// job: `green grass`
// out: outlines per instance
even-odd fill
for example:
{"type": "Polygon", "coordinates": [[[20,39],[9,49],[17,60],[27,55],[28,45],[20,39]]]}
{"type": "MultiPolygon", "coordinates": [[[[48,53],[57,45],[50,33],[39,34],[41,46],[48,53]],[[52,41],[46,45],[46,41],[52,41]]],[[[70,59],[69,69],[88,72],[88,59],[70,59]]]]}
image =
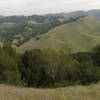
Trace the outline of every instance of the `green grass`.
{"type": "Polygon", "coordinates": [[[21,88],[10,86],[4,85],[0,85],[0,100],[100,100],[100,83],[99,83],[97,84],[96,84],[88,86],[72,86],[63,88],[49,89],[43,89],[27,88],[21,88]]]}
{"type": "Polygon", "coordinates": [[[38,40],[32,39],[23,45],[19,48],[18,49],[19,51],[23,51],[27,49],[38,48],[51,48],[55,49],[60,50],[71,52],[85,51],[89,50],[93,47],[98,44],[100,44],[100,22],[98,22],[94,20],[86,18],[83,18],[79,20],[78,21],[63,25],[62,25],[51,30],[47,33],[38,37],[40,37],[40,40],[38,40]]]}

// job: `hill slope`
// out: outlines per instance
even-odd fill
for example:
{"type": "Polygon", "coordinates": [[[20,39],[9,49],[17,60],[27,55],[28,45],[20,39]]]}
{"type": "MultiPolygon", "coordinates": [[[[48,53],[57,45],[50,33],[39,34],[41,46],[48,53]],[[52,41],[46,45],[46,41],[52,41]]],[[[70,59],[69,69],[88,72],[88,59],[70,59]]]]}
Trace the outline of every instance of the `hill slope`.
{"type": "Polygon", "coordinates": [[[22,45],[32,38],[36,38],[34,37],[36,36],[47,33],[50,30],[54,28],[63,24],[68,24],[68,23],[76,21],[81,18],[84,17],[92,18],[94,20],[100,21],[100,10],[91,10],[89,11],[79,11],[67,13],[54,14],[50,14],[39,16],[40,15],[24,16],[0,16],[0,42],[4,43],[2,44],[8,43],[10,44],[18,47],[22,45]]]}
{"type": "Polygon", "coordinates": [[[29,41],[23,45],[19,47],[19,50],[23,50],[35,48],[50,48],[62,50],[70,52],[84,51],[88,50],[98,44],[100,44],[100,22],[98,22],[94,20],[86,18],[82,18],[77,21],[69,23],[70,24],[65,24],[58,27],[54,28],[47,33],[43,35],[38,36],[38,40],[34,39],[34,38],[29,41]]]}

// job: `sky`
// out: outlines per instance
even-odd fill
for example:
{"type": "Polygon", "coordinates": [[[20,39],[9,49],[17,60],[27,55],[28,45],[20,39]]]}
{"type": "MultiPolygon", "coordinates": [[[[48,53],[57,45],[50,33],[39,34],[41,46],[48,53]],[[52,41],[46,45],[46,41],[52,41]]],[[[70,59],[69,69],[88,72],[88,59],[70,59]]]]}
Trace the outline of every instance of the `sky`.
{"type": "Polygon", "coordinates": [[[32,15],[36,14],[41,15],[50,13],[54,13],[69,12],[80,10],[84,10],[88,11],[86,10],[96,9],[100,9],[100,0],[0,0],[0,15],[32,15]]]}

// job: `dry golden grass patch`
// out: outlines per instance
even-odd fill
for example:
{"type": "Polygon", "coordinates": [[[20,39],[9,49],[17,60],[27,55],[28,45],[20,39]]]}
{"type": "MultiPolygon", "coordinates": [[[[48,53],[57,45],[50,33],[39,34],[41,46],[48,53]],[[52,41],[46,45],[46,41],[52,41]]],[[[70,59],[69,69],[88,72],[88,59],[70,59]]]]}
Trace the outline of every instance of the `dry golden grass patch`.
{"type": "Polygon", "coordinates": [[[100,83],[97,84],[88,86],[73,86],[72,88],[72,86],[64,88],[50,89],[43,89],[27,88],[21,88],[12,86],[4,85],[0,85],[0,100],[100,100],[100,83]]]}

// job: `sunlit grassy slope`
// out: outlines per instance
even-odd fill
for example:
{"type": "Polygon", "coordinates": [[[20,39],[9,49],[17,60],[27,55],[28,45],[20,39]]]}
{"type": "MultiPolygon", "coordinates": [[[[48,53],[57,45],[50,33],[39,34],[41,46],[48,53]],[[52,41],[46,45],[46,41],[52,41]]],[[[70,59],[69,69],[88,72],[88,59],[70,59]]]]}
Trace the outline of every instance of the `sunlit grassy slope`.
{"type": "Polygon", "coordinates": [[[83,19],[79,19],[78,21],[67,24],[62,25],[58,27],[54,28],[47,33],[43,35],[39,36],[41,38],[38,40],[32,39],[23,45],[19,48],[17,49],[20,51],[27,50],[25,49],[40,48],[51,48],[59,50],[62,50],[67,52],[71,52],[84,51],[88,50],[98,44],[100,44],[100,22],[98,22],[94,20],[86,18],[81,18],[83,19]]]}
{"type": "Polygon", "coordinates": [[[50,89],[42,89],[26,88],[19,88],[11,86],[4,85],[0,85],[0,100],[100,100],[100,84],[94,84],[96,85],[84,86],[72,86],[64,88],[50,89]]]}

